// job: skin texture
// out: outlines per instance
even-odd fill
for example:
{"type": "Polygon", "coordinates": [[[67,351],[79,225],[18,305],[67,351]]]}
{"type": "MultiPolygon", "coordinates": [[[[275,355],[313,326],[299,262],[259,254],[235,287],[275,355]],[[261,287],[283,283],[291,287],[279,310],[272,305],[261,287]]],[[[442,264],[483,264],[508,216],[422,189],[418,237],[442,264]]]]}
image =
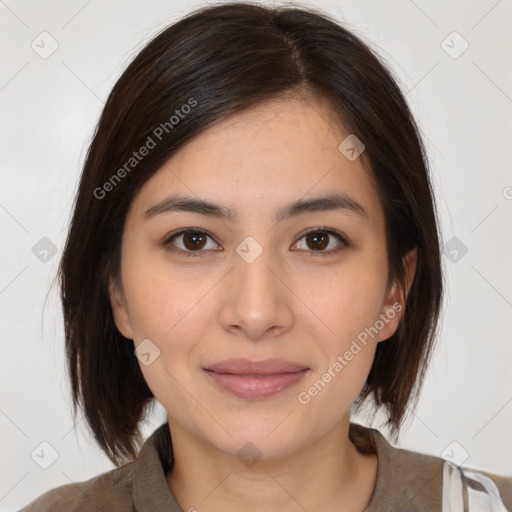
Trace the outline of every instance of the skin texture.
{"type": "MultiPolygon", "coordinates": [[[[386,289],[388,270],[386,255],[384,215],[378,194],[359,158],[350,162],[337,147],[349,135],[334,115],[327,101],[317,98],[286,97],[266,101],[242,111],[209,128],[182,148],[144,185],[132,203],[126,219],[121,252],[121,283],[111,282],[111,299],[117,328],[137,346],[147,338],[161,351],[150,365],[139,364],[149,386],[168,414],[176,462],[167,477],[169,487],[185,512],[193,506],[198,510],[362,511],[371,499],[377,472],[377,456],[362,456],[348,438],[351,405],[359,394],[371,368],[377,343],[386,341],[397,329],[400,313],[387,320],[378,335],[370,336],[356,356],[307,404],[299,403],[298,394],[313,385],[362,332],[404,299],[397,285],[386,289]],[[236,356],[256,360],[282,358],[303,364],[310,370],[297,384],[268,398],[253,401],[235,397],[220,389],[202,369],[210,364],[236,356]],[[165,212],[144,221],[144,211],[173,193],[203,199],[237,210],[238,223],[189,212],[165,212]],[[369,219],[347,210],[310,212],[275,223],[275,211],[296,200],[321,196],[335,192],[346,193],[366,209],[369,219]],[[209,234],[196,257],[171,253],[163,242],[182,228],[200,228],[209,234]],[[310,228],[324,227],[339,231],[350,241],[346,247],[331,234],[320,252],[303,234],[310,228]],[[236,248],[250,235],[264,251],[250,264],[237,253],[236,248]],[[263,458],[248,468],[236,454],[250,441],[263,458]]],[[[181,235],[167,246],[193,252],[194,246],[181,235]]],[[[406,259],[410,287],[416,267],[416,249],[406,259]]]]}

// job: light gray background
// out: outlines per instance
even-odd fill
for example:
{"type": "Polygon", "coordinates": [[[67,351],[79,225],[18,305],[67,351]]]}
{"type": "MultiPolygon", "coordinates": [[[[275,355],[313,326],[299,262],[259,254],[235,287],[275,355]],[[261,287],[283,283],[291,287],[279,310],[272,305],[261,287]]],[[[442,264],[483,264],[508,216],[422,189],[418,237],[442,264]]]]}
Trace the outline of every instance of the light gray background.
{"type": "MultiPolygon", "coordinates": [[[[28,1],[0,0],[1,66],[0,70],[1,154],[0,224],[2,232],[2,258],[0,282],[0,309],[2,315],[0,428],[2,433],[0,511],[14,511],[49,488],[86,479],[114,467],[91,441],[83,421],[73,430],[67,379],[64,370],[62,319],[55,287],[42,308],[60,257],[72,201],[85,152],[106,97],[125,66],[152,35],[202,3],[198,1],[28,1]],[[57,253],[44,262],[31,249],[45,236],[56,246],[57,253]],[[39,463],[50,462],[51,450],[40,442],[48,442],[59,455],[47,470],[40,467],[30,455],[39,453],[39,463]],[[44,59],[39,54],[51,50],[52,38],[59,44],[55,52],[44,59]]],[[[469,454],[463,465],[512,475],[512,191],[511,156],[512,112],[512,4],[511,0],[451,1],[442,0],[338,1],[309,2],[334,15],[374,47],[394,70],[423,131],[431,160],[436,197],[439,205],[444,243],[457,236],[468,252],[443,256],[448,286],[441,333],[434,359],[417,409],[398,446],[439,456],[469,454]],[[457,31],[470,47],[455,59],[464,42],[452,32],[457,31]]],[[[166,417],[159,405],[143,430],[149,435],[166,417]]],[[[373,426],[384,432],[379,415],[373,426]]]]}

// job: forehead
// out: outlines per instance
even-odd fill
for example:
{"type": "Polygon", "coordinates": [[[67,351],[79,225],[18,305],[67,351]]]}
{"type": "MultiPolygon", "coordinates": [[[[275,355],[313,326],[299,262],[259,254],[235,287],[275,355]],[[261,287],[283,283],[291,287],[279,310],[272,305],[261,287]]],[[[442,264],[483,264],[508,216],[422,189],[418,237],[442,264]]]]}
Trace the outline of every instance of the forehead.
{"type": "Polygon", "coordinates": [[[377,191],[360,157],[350,161],[338,147],[351,134],[341,123],[327,101],[317,98],[302,99],[290,97],[264,101],[243,110],[217,123],[195,137],[170,158],[145,184],[136,198],[133,206],[141,217],[149,207],[171,195],[181,194],[209,200],[235,210],[239,219],[268,211],[272,214],[283,206],[298,199],[337,193],[346,194],[361,204],[368,213],[372,224],[376,224],[383,219],[377,191]]]}

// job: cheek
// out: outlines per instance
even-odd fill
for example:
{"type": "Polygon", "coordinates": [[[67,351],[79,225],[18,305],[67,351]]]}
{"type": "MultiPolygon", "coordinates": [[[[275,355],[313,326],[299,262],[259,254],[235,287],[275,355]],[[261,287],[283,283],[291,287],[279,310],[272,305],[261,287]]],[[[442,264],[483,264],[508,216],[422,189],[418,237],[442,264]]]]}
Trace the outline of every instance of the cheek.
{"type": "Polygon", "coordinates": [[[145,339],[151,340],[157,348],[152,347],[152,360],[147,365],[139,358],[139,366],[148,385],[159,402],[175,417],[184,420],[194,414],[193,403],[183,389],[191,389],[189,370],[186,363],[197,342],[203,336],[208,315],[202,314],[200,298],[206,294],[204,281],[179,278],[175,273],[153,261],[145,267],[137,263],[138,274],[126,272],[124,286],[129,305],[131,324],[136,347],[145,339]]]}
{"type": "Polygon", "coordinates": [[[131,324],[136,341],[146,338],[154,339],[157,343],[166,340],[176,332],[183,329],[182,325],[189,324],[189,320],[194,314],[194,310],[199,307],[201,298],[211,286],[208,278],[191,276],[186,273],[173,272],[169,265],[164,265],[159,258],[135,258],[126,263],[126,274],[123,278],[124,288],[128,299],[131,324]]]}
{"type": "Polygon", "coordinates": [[[367,265],[363,261],[359,264],[348,265],[341,270],[330,274],[328,279],[316,283],[304,282],[302,296],[307,297],[306,303],[324,324],[328,334],[327,339],[340,348],[367,328],[371,327],[379,317],[384,299],[386,282],[386,276],[374,267],[367,265]]]}
{"type": "Polygon", "coordinates": [[[314,424],[314,417],[322,417],[326,423],[333,423],[338,420],[339,411],[349,410],[364,385],[373,363],[377,342],[378,331],[374,326],[380,315],[385,283],[379,277],[368,272],[364,273],[348,273],[343,276],[338,275],[323,290],[317,289],[308,295],[308,305],[318,313],[321,323],[316,322],[313,334],[318,343],[317,350],[319,355],[314,373],[301,389],[302,394],[298,398],[307,410],[316,412],[305,419],[314,424]]]}

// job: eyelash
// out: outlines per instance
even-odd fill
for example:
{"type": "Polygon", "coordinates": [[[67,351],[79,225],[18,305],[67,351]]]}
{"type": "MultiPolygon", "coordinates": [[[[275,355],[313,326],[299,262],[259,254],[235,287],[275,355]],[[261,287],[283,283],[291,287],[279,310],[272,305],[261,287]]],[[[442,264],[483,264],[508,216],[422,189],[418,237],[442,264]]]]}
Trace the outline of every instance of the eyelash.
{"type": "MultiPolygon", "coordinates": [[[[308,235],[312,233],[324,233],[334,237],[342,244],[338,247],[327,251],[307,251],[311,257],[321,256],[319,257],[331,256],[337,253],[345,247],[350,245],[346,238],[342,234],[335,230],[325,227],[315,227],[317,228],[312,228],[305,232],[297,241],[301,240],[308,235]]],[[[175,233],[165,239],[162,244],[170,252],[189,257],[202,257],[203,250],[193,251],[184,251],[178,248],[171,246],[172,241],[176,238],[184,234],[191,233],[195,233],[206,236],[213,240],[213,238],[205,231],[199,228],[187,228],[175,233]]]]}

